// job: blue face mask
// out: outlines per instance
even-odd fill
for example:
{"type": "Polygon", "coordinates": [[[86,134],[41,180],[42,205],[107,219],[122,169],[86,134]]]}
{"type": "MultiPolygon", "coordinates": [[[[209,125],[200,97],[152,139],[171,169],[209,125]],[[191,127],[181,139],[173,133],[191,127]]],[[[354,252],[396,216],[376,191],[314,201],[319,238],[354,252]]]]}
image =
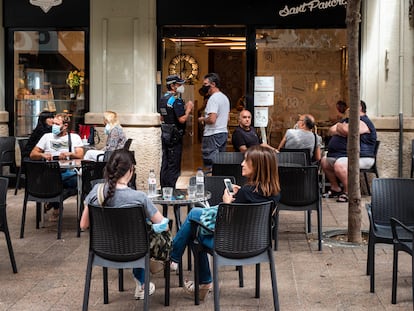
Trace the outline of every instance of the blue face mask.
{"type": "Polygon", "coordinates": [[[109,135],[110,131],[110,125],[108,124],[107,123],[104,129],[104,133],[105,135],[109,135]]]}
{"type": "Polygon", "coordinates": [[[52,127],[52,133],[55,135],[59,135],[61,132],[61,127],[58,125],[53,124],[52,127]]]}

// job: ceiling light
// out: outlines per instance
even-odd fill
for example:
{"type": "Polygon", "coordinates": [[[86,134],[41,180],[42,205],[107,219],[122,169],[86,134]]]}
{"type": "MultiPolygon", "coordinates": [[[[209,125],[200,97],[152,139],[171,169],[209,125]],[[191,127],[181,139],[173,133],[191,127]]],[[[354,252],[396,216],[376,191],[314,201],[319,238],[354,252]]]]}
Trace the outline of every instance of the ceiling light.
{"type": "Polygon", "coordinates": [[[206,43],[205,46],[245,46],[245,42],[222,42],[220,43],[206,43]]]}

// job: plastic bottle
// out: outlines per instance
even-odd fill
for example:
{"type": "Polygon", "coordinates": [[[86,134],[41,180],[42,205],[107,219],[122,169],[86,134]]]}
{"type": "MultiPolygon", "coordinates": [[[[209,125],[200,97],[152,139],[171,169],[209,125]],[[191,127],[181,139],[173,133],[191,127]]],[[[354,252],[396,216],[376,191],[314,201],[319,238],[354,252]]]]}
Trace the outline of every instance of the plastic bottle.
{"type": "Polygon", "coordinates": [[[156,178],[155,174],[154,169],[150,169],[148,180],[148,195],[150,196],[154,196],[157,194],[156,185],[156,178]]]}
{"type": "Polygon", "coordinates": [[[197,170],[196,177],[196,196],[199,197],[204,197],[204,174],[202,168],[198,168],[197,170]]]}
{"type": "Polygon", "coordinates": [[[88,141],[86,137],[86,136],[85,134],[82,140],[82,142],[85,146],[88,142],[88,141]]]}

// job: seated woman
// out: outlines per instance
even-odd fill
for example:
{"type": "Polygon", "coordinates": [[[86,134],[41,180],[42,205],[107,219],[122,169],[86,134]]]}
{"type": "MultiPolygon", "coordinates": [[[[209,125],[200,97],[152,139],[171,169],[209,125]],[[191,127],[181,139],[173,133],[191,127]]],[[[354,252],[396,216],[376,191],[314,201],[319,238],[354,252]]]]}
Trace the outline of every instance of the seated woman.
{"type": "MultiPolygon", "coordinates": [[[[99,203],[98,194],[99,185],[95,185],[84,201],[84,210],[81,217],[80,226],[83,230],[89,227],[89,215],[88,204],[92,204],[113,207],[118,207],[135,204],[143,204],[147,218],[151,220],[153,224],[165,225],[165,227],[168,231],[168,219],[164,218],[144,192],[131,189],[127,185],[134,173],[135,160],[130,152],[121,149],[114,152],[111,156],[104,170],[105,184],[103,190],[103,202],[99,203]]],[[[134,268],[133,273],[136,284],[135,299],[144,299],[144,291],[143,287],[145,278],[144,269],[140,268],[134,268]]],[[[155,285],[150,281],[149,296],[155,292],[155,285]]]]}
{"type": "MultiPolygon", "coordinates": [[[[233,185],[234,193],[233,197],[226,189],[223,194],[223,202],[228,203],[258,203],[273,200],[276,204],[279,200],[280,185],[279,183],[276,150],[265,146],[256,145],[248,148],[244,155],[244,161],[241,163],[242,167],[242,175],[246,177],[248,181],[244,186],[233,185]]],[[[172,251],[170,255],[172,262],[172,268],[175,268],[176,264],[181,261],[182,256],[187,245],[191,242],[192,236],[192,224],[190,220],[200,221],[203,210],[203,208],[193,208],[188,215],[174,239],[172,251]]],[[[207,254],[205,253],[200,255],[200,299],[203,300],[212,288],[212,279],[207,254]]],[[[199,235],[199,242],[211,249],[213,246],[213,235],[199,235]]],[[[194,285],[192,281],[185,281],[184,290],[191,295],[194,293],[194,285]]]]}
{"type": "Polygon", "coordinates": [[[112,151],[123,148],[127,139],[119,122],[116,112],[110,111],[106,111],[104,114],[104,122],[105,126],[104,133],[108,135],[105,147],[100,150],[89,150],[85,153],[84,160],[88,160],[95,161],[97,160],[98,155],[103,154],[107,151],[112,151]]]}
{"type": "Polygon", "coordinates": [[[39,115],[37,124],[35,128],[30,136],[28,141],[23,151],[22,152],[22,160],[29,157],[32,150],[36,145],[39,141],[42,136],[46,133],[50,133],[52,132],[52,128],[54,117],[55,116],[53,112],[47,111],[42,111],[39,115]]]}

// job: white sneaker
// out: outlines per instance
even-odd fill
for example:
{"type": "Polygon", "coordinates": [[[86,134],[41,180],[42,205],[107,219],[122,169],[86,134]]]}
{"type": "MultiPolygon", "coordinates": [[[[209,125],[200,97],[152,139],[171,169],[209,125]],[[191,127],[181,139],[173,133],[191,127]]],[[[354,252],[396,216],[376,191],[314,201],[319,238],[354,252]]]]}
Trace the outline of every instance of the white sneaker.
{"type": "Polygon", "coordinates": [[[170,266],[170,270],[173,271],[177,271],[178,269],[178,263],[176,263],[172,261],[171,260],[170,266]]]}
{"type": "MultiPolygon", "coordinates": [[[[136,283],[136,287],[134,296],[136,300],[143,300],[144,298],[144,287],[139,281],[134,278],[136,283]]],[[[149,296],[151,296],[155,291],[155,287],[154,283],[150,282],[149,283],[149,296]]]]}

